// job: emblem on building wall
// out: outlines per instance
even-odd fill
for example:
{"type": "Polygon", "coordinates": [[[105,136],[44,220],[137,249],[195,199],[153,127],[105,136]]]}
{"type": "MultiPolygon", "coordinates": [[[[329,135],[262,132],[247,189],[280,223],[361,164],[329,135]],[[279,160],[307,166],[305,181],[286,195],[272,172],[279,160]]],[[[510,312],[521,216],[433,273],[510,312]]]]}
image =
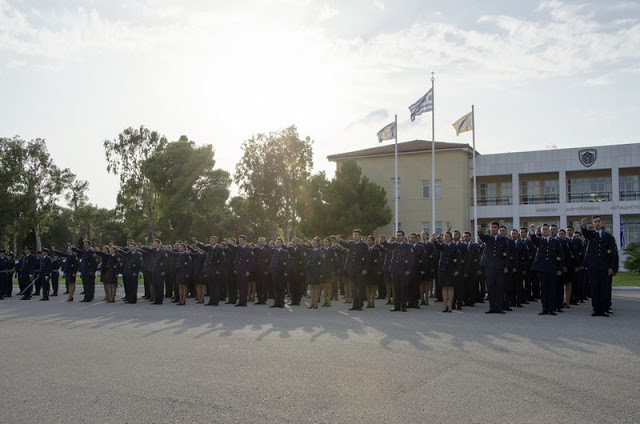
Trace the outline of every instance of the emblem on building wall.
{"type": "Polygon", "coordinates": [[[583,149],[578,152],[580,163],[586,167],[590,167],[591,166],[595,163],[597,156],[597,150],[595,149],[583,149]]]}

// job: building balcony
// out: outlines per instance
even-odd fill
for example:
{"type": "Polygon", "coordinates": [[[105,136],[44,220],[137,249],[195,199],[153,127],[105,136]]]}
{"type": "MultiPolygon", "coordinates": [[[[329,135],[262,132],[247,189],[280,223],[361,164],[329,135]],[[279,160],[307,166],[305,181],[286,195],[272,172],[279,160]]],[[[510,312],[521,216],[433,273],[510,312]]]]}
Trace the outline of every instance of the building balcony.
{"type": "Polygon", "coordinates": [[[599,202],[611,202],[611,192],[594,192],[592,193],[568,193],[568,203],[576,203],[599,202]]]}
{"type": "Polygon", "coordinates": [[[638,191],[621,191],[620,194],[620,201],[631,201],[640,200],[640,192],[638,191]]]}
{"type": "Polygon", "coordinates": [[[520,195],[520,204],[526,205],[527,204],[559,204],[559,194],[548,194],[546,195],[520,195]]]}
{"type": "MultiPolygon", "coordinates": [[[[480,196],[477,200],[477,206],[481,206],[512,205],[512,196],[498,196],[494,197],[480,196]]],[[[473,197],[470,198],[470,204],[473,205],[473,197]]]]}

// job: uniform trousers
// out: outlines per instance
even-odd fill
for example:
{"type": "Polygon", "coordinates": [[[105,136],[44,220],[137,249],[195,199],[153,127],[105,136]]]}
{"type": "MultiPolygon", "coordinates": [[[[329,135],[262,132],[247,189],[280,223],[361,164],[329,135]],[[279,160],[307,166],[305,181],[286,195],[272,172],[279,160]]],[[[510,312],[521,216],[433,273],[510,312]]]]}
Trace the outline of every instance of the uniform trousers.
{"type": "Polygon", "coordinates": [[[485,269],[486,283],[490,306],[490,310],[499,311],[503,309],[504,291],[504,280],[506,275],[503,271],[503,269],[494,269],[489,268],[485,269]]]}
{"type": "Polygon", "coordinates": [[[217,306],[219,304],[220,286],[221,275],[216,273],[215,271],[209,271],[205,274],[207,275],[206,280],[209,296],[209,300],[208,304],[217,306]]]}
{"type": "Polygon", "coordinates": [[[95,273],[82,273],[81,278],[82,276],[82,281],[84,292],[84,300],[88,302],[92,301],[94,297],[95,291],[95,273]]]}
{"type": "Polygon", "coordinates": [[[407,290],[410,276],[407,276],[404,271],[399,273],[395,272],[392,274],[395,296],[393,300],[394,302],[394,310],[406,309],[407,294],[407,290]]]}
{"type": "Polygon", "coordinates": [[[158,304],[162,304],[164,296],[163,297],[164,291],[164,281],[165,277],[160,270],[152,270],[152,280],[154,291],[155,302],[154,303],[158,304]]]}
{"type": "Polygon", "coordinates": [[[597,313],[605,313],[609,308],[610,299],[609,278],[607,270],[595,270],[589,269],[587,272],[589,282],[591,286],[591,296],[593,311],[597,313]]]}
{"type": "Polygon", "coordinates": [[[351,268],[348,272],[348,278],[352,281],[353,285],[352,290],[353,301],[352,306],[354,308],[362,308],[364,303],[365,287],[365,279],[360,270],[351,270],[351,268]]]}
{"type": "Polygon", "coordinates": [[[543,311],[550,312],[554,311],[557,307],[556,303],[557,297],[556,291],[557,277],[554,272],[538,272],[538,278],[541,288],[541,300],[543,311]]]}

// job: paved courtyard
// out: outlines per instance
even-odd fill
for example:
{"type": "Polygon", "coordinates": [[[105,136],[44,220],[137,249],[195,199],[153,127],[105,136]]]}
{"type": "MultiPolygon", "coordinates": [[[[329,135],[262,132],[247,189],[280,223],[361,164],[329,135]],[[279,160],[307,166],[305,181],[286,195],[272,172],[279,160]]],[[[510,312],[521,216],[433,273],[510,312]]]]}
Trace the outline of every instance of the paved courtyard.
{"type": "MultiPolygon", "coordinates": [[[[334,302],[331,308],[308,310],[306,306],[280,309],[251,305],[243,309],[224,304],[218,307],[198,305],[189,299],[187,306],[114,303],[65,302],[66,296],[53,297],[49,302],[21,301],[15,296],[0,302],[0,390],[3,400],[0,423],[62,423],[265,422],[371,423],[434,422],[582,423],[587,422],[640,423],[640,291],[614,291],[614,315],[608,318],[591,318],[588,304],[576,306],[559,316],[537,316],[539,304],[532,304],[505,315],[485,315],[486,304],[448,314],[440,313],[440,303],[403,313],[391,313],[381,300],[375,308],[353,313],[343,302],[334,302]]],[[[97,299],[102,298],[102,288],[97,289],[97,299]]]]}

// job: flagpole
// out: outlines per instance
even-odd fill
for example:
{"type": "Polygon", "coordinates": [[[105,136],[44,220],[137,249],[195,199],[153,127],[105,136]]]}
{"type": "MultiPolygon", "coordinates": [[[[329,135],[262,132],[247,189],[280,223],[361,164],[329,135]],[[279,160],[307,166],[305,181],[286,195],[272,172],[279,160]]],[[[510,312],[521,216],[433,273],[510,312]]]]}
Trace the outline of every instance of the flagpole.
{"type": "Polygon", "coordinates": [[[395,163],[395,188],[394,192],[395,202],[395,227],[394,236],[398,230],[399,217],[398,210],[398,192],[397,194],[398,188],[398,139],[397,134],[398,130],[397,125],[397,113],[395,116],[395,163]]]}
{"type": "Polygon", "coordinates": [[[434,79],[434,72],[432,72],[431,83],[432,81],[432,86],[431,90],[432,96],[432,179],[431,177],[433,189],[432,198],[432,224],[431,235],[435,234],[435,223],[436,219],[435,210],[435,199],[436,195],[435,190],[436,185],[435,180],[435,131],[434,127],[435,119],[435,102],[434,79]]]}
{"type": "Polygon", "coordinates": [[[474,221],[475,239],[477,240],[479,235],[477,229],[478,225],[477,214],[477,193],[476,174],[477,176],[476,169],[476,158],[475,135],[475,121],[474,123],[475,118],[474,105],[472,105],[472,129],[473,151],[473,157],[472,161],[473,165],[473,191],[474,213],[474,221]]]}

